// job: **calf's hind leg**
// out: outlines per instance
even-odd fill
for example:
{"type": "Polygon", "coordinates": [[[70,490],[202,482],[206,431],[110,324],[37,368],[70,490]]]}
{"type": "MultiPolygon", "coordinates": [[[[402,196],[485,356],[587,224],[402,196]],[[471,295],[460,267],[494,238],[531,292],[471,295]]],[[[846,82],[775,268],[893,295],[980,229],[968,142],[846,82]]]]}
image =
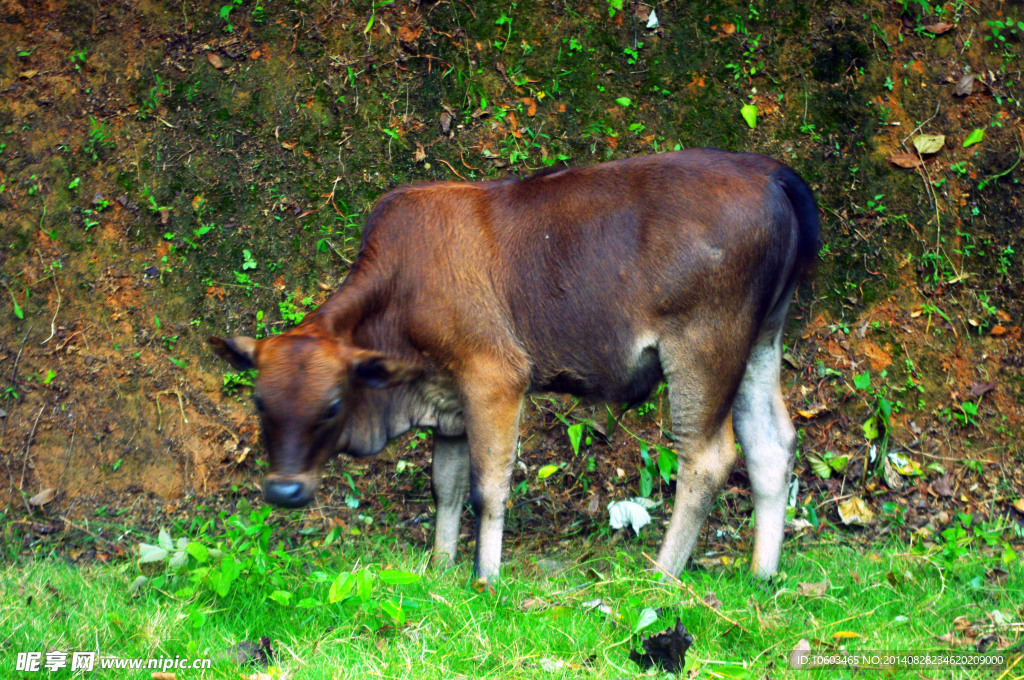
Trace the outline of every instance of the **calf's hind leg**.
{"type": "MultiPolygon", "coordinates": [[[[674,576],[682,570],[690,556],[716,496],[726,479],[735,461],[736,454],[731,420],[726,402],[731,391],[727,387],[739,379],[729,374],[740,372],[721,365],[719,356],[699,357],[686,350],[678,351],[680,344],[660,347],[663,368],[668,379],[672,421],[679,467],[677,477],[674,509],[656,562],[664,571],[674,576]]],[[[690,347],[697,343],[687,342],[690,347]]]]}
{"type": "Polygon", "coordinates": [[[744,452],[753,494],[755,519],[754,542],[751,570],[760,577],[769,578],[777,570],[783,537],[789,480],[792,474],[796,435],[784,402],[780,387],[781,345],[782,328],[762,333],[751,353],[733,408],[735,431],[744,452]]]}
{"type": "Polygon", "coordinates": [[[456,554],[462,514],[468,496],[470,485],[470,457],[468,440],[465,436],[457,437],[445,437],[435,433],[432,467],[432,492],[435,503],[436,519],[433,558],[434,563],[446,566],[453,562],[456,554]]]}

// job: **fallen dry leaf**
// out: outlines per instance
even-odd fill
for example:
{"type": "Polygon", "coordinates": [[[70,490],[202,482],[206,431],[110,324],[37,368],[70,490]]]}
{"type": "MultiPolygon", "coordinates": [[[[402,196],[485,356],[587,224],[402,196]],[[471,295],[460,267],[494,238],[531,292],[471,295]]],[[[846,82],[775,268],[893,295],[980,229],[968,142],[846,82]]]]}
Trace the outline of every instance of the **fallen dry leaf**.
{"type": "Polygon", "coordinates": [[[900,152],[892,155],[888,159],[889,162],[902,168],[913,169],[919,167],[923,164],[923,160],[918,156],[904,152],[900,152]]]}
{"type": "Polygon", "coordinates": [[[709,591],[702,599],[704,603],[714,610],[720,610],[723,604],[713,591],[709,591]]]}
{"type": "Polygon", "coordinates": [[[990,334],[997,337],[1004,335],[1007,331],[1006,327],[1000,324],[997,324],[991,329],[990,334]]]}
{"type": "Polygon", "coordinates": [[[288,150],[292,150],[296,147],[297,143],[295,142],[281,142],[281,146],[285,149],[288,150]]]}
{"type": "Polygon", "coordinates": [[[55,492],[55,488],[46,488],[30,498],[28,502],[33,506],[42,506],[50,502],[54,498],[55,492]]]}
{"type": "Polygon", "coordinates": [[[524,97],[520,99],[522,103],[527,106],[527,116],[532,117],[536,115],[537,109],[537,102],[534,98],[530,97],[524,97]]]}
{"type": "Polygon", "coordinates": [[[931,490],[938,496],[947,498],[952,497],[953,493],[950,482],[949,474],[947,474],[933,481],[930,485],[931,490]]]}
{"type": "Polygon", "coordinates": [[[813,583],[798,582],[798,593],[803,596],[812,597],[823,597],[828,591],[831,585],[830,581],[827,578],[822,581],[813,583]]]}
{"type": "Polygon", "coordinates": [[[1013,507],[1020,513],[1024,514],[1024,497],[1018,499],[1014,502],[1013,507]]]}
{"type": "Polygon", "coordinates": [[[413,157],[414,162],[417,163],[424,161],[426,159],[426,155],[425,150],[421,143],[417,142],[416,145],[416,149],[414,150],[413,157]]]}
{"type": "Polygon", "coordinates": [[[152,672],[151,675],[152,680],[176,680],[177,677],[175,673],[163,672],[152,672]]]}
{"type": "Polygon", "coordinates": [[[954,95],[959,96],[967,96],[973,93],[977,79],[974,74],[968,74],[963,76],[954,88],[954,95]]]}
{"type": "Polygon", "coordinates": [[[838,509],[841,521],[846,525],[850,525],[854,524],[864,526],[868,525],[873,517],[873,513],[867,505],[860,497],[855,496],[838,505],[838,509]]]}
{"type": "Polygon", "coordinates": [[[802,638],[797,644],[791,652],[790,657],[790,667],[793,669],[802,669],[811,650],[810,644],[808,639],[802,638]]]}
{"type": "Polygon", "coordinates": [[[919,135],[913,139],[913,143],[919,154],[924,155],[937,153],[944,146],[945,140],[945,135],[919,135]]]}
{"type": "Polygon", "coordinates": [[[955,25],[944,22],[937,22],[937,23],[922,27],[929,32],[938,35],[945,33],[955,27],[955,25]]]}
{"type": "Polygon", "coordinates": [[[808,419],[814,418],[824,412],[828,412],[828,408],[824,405],[820,404],[816,404],[807,409],[797,409],[797,413],[801,416],[808,419]]]}
{"type": "Polygon", "coordinates": [[[206,54],[208,62],[215,68],[219,70],[223,69],[227,66],[224,61],[220,56],[213,52],[207,52],[206,54]]]}
{"type": "Polygon", "coordinates": [[[422,32],[422,27],[415,27],[401,26],[398,30],[398,38],[402,43],[413,44],[418,39],[422,32]]]}
{"type": "Polygon", "coordinates": [[[532,597],[524,600],[520,606],[521,611],[529,611],[538,608],[543,607],[547,604],[544,601],[538,598],[532,598],[532,597]]]}
{"type": "Polygon", "coordinates": [[[38,70],[27,70],[19,73],[19,77],[26,79],[31,79],[38,74],[38,70]]]}

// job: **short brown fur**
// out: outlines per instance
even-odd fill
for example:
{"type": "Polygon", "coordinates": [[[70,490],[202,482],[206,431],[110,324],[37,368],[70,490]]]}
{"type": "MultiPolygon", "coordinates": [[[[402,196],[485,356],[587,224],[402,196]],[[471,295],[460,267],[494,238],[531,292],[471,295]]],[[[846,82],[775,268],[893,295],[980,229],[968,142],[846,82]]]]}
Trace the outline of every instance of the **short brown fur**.
{"type": "MultiPolygon", "coordinates": [[[[616,402],[641,401],[662,378],[668,379],[680,465],[676,511],[693,517],[674,516],[658,562],[674,573],[683,565],[731,458],[732,413],[741,442],[752,447],[769,420],[766,448],[777,452],[765,469],[791,468],[792,437],[770,394],[778,391],[777,362],[772,359],[795,283],[815,258],[818,234],[817,211],[807,186],[786,165],[762,156],[698,149],[551,172],[533,178],[469,184],[437,183],[400,188],[382,197],[368,218],[359,254],[345,283],[297,328],[266,340],[210,338],[214,350],[235,365],[260,369],[255,391],[271,465],[265,484],[268,499],[286,505],[303,505],[313,497],[323,463],[337,451],[370,456],[410,427],[432,427],[442,449],[435,450],[434,479],[439,518],[434,550],[449,559],[454,556],[458,522],[467,489],[478,516],[477,571],[483,577],[497,576],[504,508],[515,451],[520,404],[529,391],[559,391],[616,402]]],[[[754,493],[776,512],[778,473],[766,472],[775,481],[754,493]]],[[[755,570],[774,571],[771,545],[757,546],[765,556],[755,570]]]]}

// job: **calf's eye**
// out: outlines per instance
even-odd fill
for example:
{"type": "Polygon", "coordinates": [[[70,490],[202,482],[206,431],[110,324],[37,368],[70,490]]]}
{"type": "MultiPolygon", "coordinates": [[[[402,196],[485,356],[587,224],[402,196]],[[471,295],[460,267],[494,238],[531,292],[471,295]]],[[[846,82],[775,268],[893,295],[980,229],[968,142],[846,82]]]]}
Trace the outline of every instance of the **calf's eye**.
{"type": "Polygon", "coordinates": [[[330,420],[334,418],[340,413],[341,403],[340,399],[335,399],[330,405],[326,411],[324,415],[324,420],[330,420]]]}
{"type": "Polygon", "coordinates": [[[264,404],[262,399],[258,396],[253,396],[253,402],[258,413],[262,414],[265,410],[264,404]]]}

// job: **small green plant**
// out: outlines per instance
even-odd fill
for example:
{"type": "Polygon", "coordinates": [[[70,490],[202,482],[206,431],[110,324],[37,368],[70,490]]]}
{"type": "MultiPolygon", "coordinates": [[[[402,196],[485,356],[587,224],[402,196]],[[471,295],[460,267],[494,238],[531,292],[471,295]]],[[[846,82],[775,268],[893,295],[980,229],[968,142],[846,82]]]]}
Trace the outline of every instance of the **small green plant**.
{"type": "Polygon", "coordinates": [[[87,48],[81,48],[83,49],[74,50],[70,56],[69,60],[75,70],[80,72],[81,68],[85,63],[87,58],[87,48]]]}
{"type": "Polygon", "coordinates": [[[168,94],[168,90],[164,87],[160,76],[156,73],[155,78],[155,84],[142,99],[142,104],[137,113],[138,119],[144,119],[155,114],[160,105],[160,96],[168,94]]]}
{"type": "Polygon", "coordinates": [[[240,372],[224,372],[223,379],[222,392],[227,395],[232,396],[237,395],[240,390],[246,387],[253,387],[256,376],[256,369],[248,369],[240,372]]]}
{"type": "Polygon", "coordinates": [[[659,475],[666,485],[670,483],[671,475],[678,472],[678,457],[676,452],[664,446],[654,445],[654,451],[656,458],[651,455],[649,442],[641,441],[640,446],[640,451],[642,463],[639,476],[639,496],[646,498],[652,493],[654,481],[659,475]]]}
{"type": "Polygon", "coordinates": [[[294,293],[289,293],[285,300],[279,302],[279,310],[283,321],[287,324],[291,326],[297,325],[302,322],[305,315],[293,301],[295,296],[294,293]]]}
{"type": "Polygon", "coordinates": [[[225,24],[223,28],[224,32],[229,33],[234,33],[234,27],[230,20],[230,15],[234,9],[242,5],[243,0],[231,0],[233,1],[220,7],[219,16],[225,24]]]}
{"type": "Polygon", "coordinates": [[[254,282],[248,274],[248,273],[235,271],[233,272],[238,286],[242,287],[247,297],[251,295],[252,290],[259,286],[254,282]]]}
{"type": "Polygon", "coordinates": [[[606,0],[608,7],[609,18],[613,18],[617,12],[622,12],[624,3],[623,0],[606,0]]]}
{"type": "Polygon", "coordinates": [[[89,116],[90,128],[85,146],[83,147],[87,154],[91,156],[94,162],[98,161],[104,145],[107,145],[110,135],[102,121],[97,121],[94,116],[89,116]]]}
{"type": "Polygon", "coordinates": [[[248,270],[252,270],[256,269],[258,265],[256,261],[253,257],[251,252],[247,249],[243,249],[244,262],[241,267],[243,271],[248,270]]]}
{"type": "MultiPolygon", "coordinates": [[[[881,389],[874,389],[871,385],[871,374],[867,371],[854,376],[853,380],[855,389],[864,393],[866,401],[871,409],[871,413],[861,426],[865,438],[870,444],[878,441],[879,449],[882,454],[877,457],[878,461],[884,460],[886,454],[894,407],[893,402],[881,393],[881,389]]],[[[888,375],[884,370],[878,376],[883,379],[888,375]]]]}
{"type": "MultiPolygon", "coordinates": [[[[170,210],[169,206],[161,205],[158,203],[147,185],[143,187],[141,194],[143,200],[147,202],[149,208],[153,213],[170,210]]],[[[170,235],[173,239],[173,234],[170,235]]]]}

